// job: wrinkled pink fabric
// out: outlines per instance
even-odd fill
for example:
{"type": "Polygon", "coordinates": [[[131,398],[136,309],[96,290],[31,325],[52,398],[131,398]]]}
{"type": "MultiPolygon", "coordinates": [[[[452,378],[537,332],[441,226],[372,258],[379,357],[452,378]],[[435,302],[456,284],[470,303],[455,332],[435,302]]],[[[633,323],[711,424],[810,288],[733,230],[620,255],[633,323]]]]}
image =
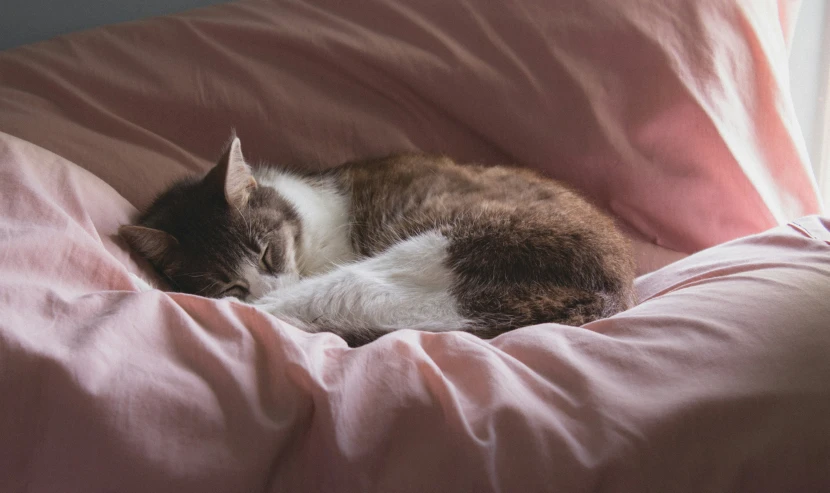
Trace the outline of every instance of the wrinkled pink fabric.
{"type": "Polygon", "coordinates": [[[737,492],[830,491],[830,221],[816,216],[705,250],[638,279],[639,307],[582,328],[551,325],[523,328],[488,342],[461,333],[433,334],[402,331],[352,351],[336,335],[308,335],[246,305],[158,291],[137,293],[128,272],[153,274],[112,235],[173,178],[207,167],[235,125],[250,158],[328,166],[350,158],[416,147],[485,162],[510,161],[544,170],[579,187],[620,216],[637,238],[641,273],[706,247],[819,210],[787,90],[786,51],[795,2],[705,0],[442,2],[363,0],[354,2],[244,2],[81,33],[0,54],[0,492],[309,492],[608,491],[737,492]]]}
{"type": "Polygon", "coordinates": [[[510,162],[540,169],[585,191],[598,203],[618,215],[638,240],[642,273],[700,249],[819,211],[820,205],[789,95],[787,44],[798,2],[783,0],[637,0],[517,0],[494,2],[372,0],[311,2],[306,1],[240,2],[157,19],[110,26],[0,53],[0,130],[45,147],[95,173],[136,206],[142,207],[173,178],[208,167],[235,125],[250,158],[327,167],[348,159],[416,148],[489,163],[510,162]]]}
{"type": "Polygon", "coordinates": [[[581,328],[547,324],[518,330],[488,342],[464,333],[430,334],[404,330],[352,351],[333,334],[308,335],[244,304],[155,291],[136,293],[128,276],[129,260],[107,235],[132,210],[125,200],[98,178],[47,151],[7,135],[0,136],[0,356],[0,492],[229,492],[252,491],[386,492],[531,491],[814,492],[830,490],[830,303],[830,221],[814,217],[701,252],[638,280],[639,307],[581,328]]]}

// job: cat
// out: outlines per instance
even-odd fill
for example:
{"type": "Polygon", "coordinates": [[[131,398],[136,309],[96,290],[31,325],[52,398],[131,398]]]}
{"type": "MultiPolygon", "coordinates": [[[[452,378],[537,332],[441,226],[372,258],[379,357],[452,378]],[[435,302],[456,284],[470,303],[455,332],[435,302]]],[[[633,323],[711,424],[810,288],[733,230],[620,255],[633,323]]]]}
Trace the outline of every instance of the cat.
{"type": "Polygon", "coordinates": [[[527,169],[456,163],[448,157],[411,153],[347,163],[322,172],[294,171],[269,165],[253,169],[245,162],[239,138],[234,135],[215,166],[203,177],[185,178],[159,195],[134,225],[123,225],[118,231],[131,248],[147,259],[167,279],[174,290],[217,298],[230,296],[252,304],[301,329],[312,332],[329,331],[340,335],[354,347],[397,329],[432,331],[464,330],[487,338],[523,326],[552,322],[578,326],[623,311],[632,305],[634,268],[631,247],[610,218],[570,188],[527,169]]]}

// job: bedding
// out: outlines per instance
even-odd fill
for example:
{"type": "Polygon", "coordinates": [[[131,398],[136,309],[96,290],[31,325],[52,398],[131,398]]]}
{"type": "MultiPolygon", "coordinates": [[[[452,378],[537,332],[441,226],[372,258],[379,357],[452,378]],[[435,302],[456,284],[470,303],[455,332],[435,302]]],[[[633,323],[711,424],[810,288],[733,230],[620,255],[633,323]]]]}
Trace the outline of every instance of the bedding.
{"type": "Polygon", "coordinates": [[[830,491],[830,220],[823,218],[788,94],[785,51],[798,2],[702,1],[409,2],[366,0],[358,2],[240,2],[151,20],[106,27],[0,53],[0,491],[216,491],[633,491],[830,491]],[[141,292],[133,273],[165,287],[148,266],[130,253],[114,233],[172,179],[208,167],[234,125],[251,157],[325,168],[348,158],[415,148],[491,163],[507,161],[536,168],[578,187],[621,219],[639,251],[638,307],[580,328],[549,324],[519,329],[488,342],[464,333],[430,334],[404,330],[354,350],[333,334],[306,334],[246,304],[154,290],[141,292]]]}
{"type": "Polygon", "coordinates": [[[243,491],[674,491],[824,491],[830,488],[830,330],[830,221],[816,216],[703,251],[637,280],[641,304],[625,313],[578,328],[551,324],[520,329],[487,342],[465,333],[434,334],[403,330],[354,351],[333,334],[308,335],[242,303],[159,291],[139,292],[126,267],[134,267],[126,253],[109,245],[104,232],[127,218],[131,206],[107,184],[64,158],[4,133],[0,138],[2,252],[0,302],[0,491],[238,492],[243,491]]]}

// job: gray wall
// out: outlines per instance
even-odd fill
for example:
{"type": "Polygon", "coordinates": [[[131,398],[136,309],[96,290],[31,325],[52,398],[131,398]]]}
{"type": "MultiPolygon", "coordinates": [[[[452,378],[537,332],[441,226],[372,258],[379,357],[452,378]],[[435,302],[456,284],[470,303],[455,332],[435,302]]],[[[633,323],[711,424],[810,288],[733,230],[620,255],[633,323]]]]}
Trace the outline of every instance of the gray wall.
{"type": "Polygon", "coordinates": [[[46,39],[70,32],[107,24],[178,12],[209,5],[228,2],[220,0],[0,0],[0,50],[46,39]]]}

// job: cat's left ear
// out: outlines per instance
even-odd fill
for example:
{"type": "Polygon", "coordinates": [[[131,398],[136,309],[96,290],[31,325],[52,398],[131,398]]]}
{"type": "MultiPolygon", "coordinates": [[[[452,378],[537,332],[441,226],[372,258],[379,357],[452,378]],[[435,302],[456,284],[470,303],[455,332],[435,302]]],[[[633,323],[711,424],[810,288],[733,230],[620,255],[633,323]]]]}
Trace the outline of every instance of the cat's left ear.
{"type": "Polygon", "coordinates": [[[132,248],[157,267],[161,269],[169,255],[177,247],[178,243],[175,237],[161,230],[137,225],[121,225],[118,230],[119,234],[128,244],[132,248]]]}
{"type": "Polygon", "coordinates": [[[234,136],[226,148],[215,167],[209,172],[205,179],[210,185],[221,189],[228,204],[235,208],[240,209],[246,206],[251,192],[257,185],[250,168],[245,161],[241,149],[241,143],[238,137],[234,136]]]}

